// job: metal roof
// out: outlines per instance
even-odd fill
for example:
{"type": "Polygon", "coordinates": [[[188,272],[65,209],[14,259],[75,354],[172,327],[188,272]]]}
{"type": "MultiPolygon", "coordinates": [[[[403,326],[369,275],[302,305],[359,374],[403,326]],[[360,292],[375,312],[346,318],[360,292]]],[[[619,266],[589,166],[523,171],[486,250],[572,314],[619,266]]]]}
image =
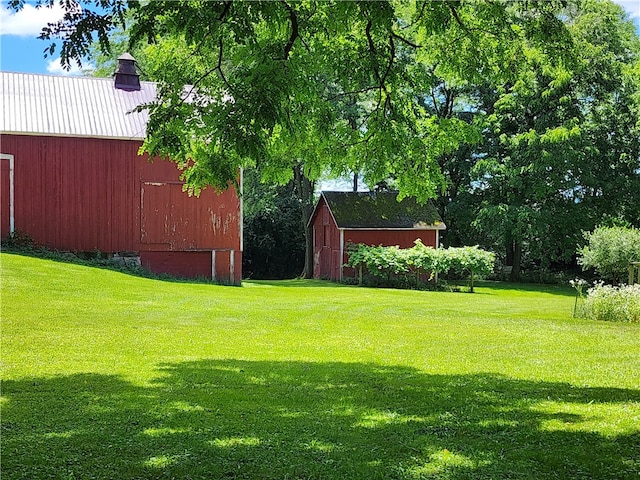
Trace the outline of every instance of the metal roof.
{"type": "Polygon", "coordinates": [[[145,138],[148,116],[147,112],[130,112],[139,105],[151,102],[156,98],[156,85],[152,82],[141,82],[141,91],[125,91],[114,88],[114,79],[104,78],[41,75],[20,73],[0,72],[0,95],[2,107],[2,115],[0,119],[0,133],[59,136],[106,138],[137,140],[145,138]]]}
{"type": "MultiPolygon", "coordinates": [[[[323,191],[321,195],[329,208],[338,228],[355,229],[434,229],[441,230],[446,228],[434,205],[430,202],[424,205],[418,204],[414,198],[406,197],[399,201],[397,199],[397,192],[345,192],[323,191]]],[[[320,203],[319,201],[309,221],[312,222],[320,203]]]]}

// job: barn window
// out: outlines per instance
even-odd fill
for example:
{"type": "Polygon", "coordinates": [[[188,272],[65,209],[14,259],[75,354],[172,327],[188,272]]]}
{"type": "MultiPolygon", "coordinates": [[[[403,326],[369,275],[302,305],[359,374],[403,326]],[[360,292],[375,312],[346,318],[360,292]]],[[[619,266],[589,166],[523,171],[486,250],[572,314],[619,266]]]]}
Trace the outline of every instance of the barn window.
{"type": "Polygon", "coordinates": [[[324,227],[324,231],[323,246],[330,246],[330,227],[329,225],[325,225],[324,227]]]}

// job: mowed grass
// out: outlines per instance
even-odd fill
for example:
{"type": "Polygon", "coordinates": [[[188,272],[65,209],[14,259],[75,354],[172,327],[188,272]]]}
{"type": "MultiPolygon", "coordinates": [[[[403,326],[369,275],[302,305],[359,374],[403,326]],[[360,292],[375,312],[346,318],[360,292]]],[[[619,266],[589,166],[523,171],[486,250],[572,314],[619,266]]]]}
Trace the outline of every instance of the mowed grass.
{"type": "Polygon", "coordinates": [[[5,479],[461,479],[627,479],[640,477],[640,325],[573,320],[573,291],[562,288],[482,283],[475,294],[367,289],[315,281],[245,282],[242,288],[151,280],[105,270],[4,253],[0,255],[2,332],[1,475],[5,479]]]}

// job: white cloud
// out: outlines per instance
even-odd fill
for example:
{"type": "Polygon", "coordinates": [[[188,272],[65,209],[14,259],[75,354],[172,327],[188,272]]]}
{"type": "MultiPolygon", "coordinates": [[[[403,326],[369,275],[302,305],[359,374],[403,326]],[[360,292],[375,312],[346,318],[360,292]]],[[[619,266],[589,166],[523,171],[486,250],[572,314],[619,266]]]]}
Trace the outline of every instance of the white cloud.
{"type": "Polygon", "coordinates": [[[47,66],[46,68],[48,72],[54,75],[71,76],[79,76],[94,69],[94,66],[91,64],[85,64],[83,61],[83,66],[81,70],[73,60],[71,63],[71,70],[66,70],[61,66],[60,58],[57,58],[47,62],[47,66]]]}
{"type": "Polygon", "coordinates": [[[48,23],[53,23],[63,18],[64,10],[57,4],[51,8],[43,8],[37,9],[33,6],[29,4],[25,4],[24,8],[18,12],[13,11],[4,6],[0,10],[0,35],[14,35],[24,37],[35,37],[39,35],[43,27],[47,26],[48,23]]]}
{"type": "Polygon", "coordinates": [[[614,0],[614,2],[622,6],[632,19],[640,20],[640,0],[614,0]]]}

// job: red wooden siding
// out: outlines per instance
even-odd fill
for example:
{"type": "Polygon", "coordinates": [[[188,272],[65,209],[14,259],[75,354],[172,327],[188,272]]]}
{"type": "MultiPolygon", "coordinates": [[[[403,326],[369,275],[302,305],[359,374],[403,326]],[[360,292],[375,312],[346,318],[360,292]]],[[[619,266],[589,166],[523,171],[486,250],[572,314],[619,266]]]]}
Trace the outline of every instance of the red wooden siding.
{"type": "Polygon", "coordinates": [[[212,258],[212,262],[214,262],[214,270],[215,278],[222,283],[231,283],[238,284],[241,279],[241,271],[242,259],[241,252],[229,250],[217,250],[212,258]]]}
{"type": "Polygon", "coordinates": [[[397,246],[401,248],[412,248],[416,239],[420,238],[423,244],[427,246],[436,247],[436,230],[345,230],[344,235],[345,246],[349,243],[357,244],[362,243],[370,245],[397,246]]]}
{"type": "Polygon", "coordinates": [[[10,164],[8,159],[2,159],[0,162],[0,182],[0,236],[3,238],[10,234],[10,164]]]}
{"type": "Polygon", "coordinates": [[[339,279],[340,275],[340,233],[335,223],[328,207],[322,198],[313,223],[314,239],[314,278],[335,279],[339,279]]]}
{"type": "MultiPolygon", "coordinates": [[[[136,155],[142,142],[110,139],[48,137],[40,136],[2,135],[2,154],[14,154],[15,196],[15,230],[29,235],[37,244],[60,250],[116,252],[124,251],[145,252],[168,252],[199,251],[191,256],[165,255],[161,261],[159,256],[140,255],[159,262],[157,271],[163,271],[163,265],[182,265],[167,273],[182,274],[188,266],[193,267],[194,276],[200,276],[202,260],[214,250],[240,251],[240,200],[232,188],[218,195],[210,189],[204,190],[198,199],[183,192],[176,164],[166,161],[149,162],[146,156],[136,155]]],[[[211,259],[206,275],[211,276],[211,259]]],[[[235,268],[240,271],[241,261],[235,268]]]]}
{"type": "Polygon", "coordinates": [[[155,246],[160,249],[177,250],[188,250],[202,248],[240,248],[234,241],[234,234],[238,235],[239,207],[236,200],[236,210],[229,210],[229,204],[222,199],[205,190],[200,197],[189,197],[182,189],[182,182],[167,182],[147,181],[141,183],[141,243],[155,246]]]}
{"type": "Polygon", "coordinates": [[[164,251],[143,251],[141,254],[141,263],[144,268],[151,269],[157,273],[163,273],[175,275],[182,277],[194,277],[211,278],[211,259],[212,253],[209,251],[176,251],[172,252],[164,251]]]}

